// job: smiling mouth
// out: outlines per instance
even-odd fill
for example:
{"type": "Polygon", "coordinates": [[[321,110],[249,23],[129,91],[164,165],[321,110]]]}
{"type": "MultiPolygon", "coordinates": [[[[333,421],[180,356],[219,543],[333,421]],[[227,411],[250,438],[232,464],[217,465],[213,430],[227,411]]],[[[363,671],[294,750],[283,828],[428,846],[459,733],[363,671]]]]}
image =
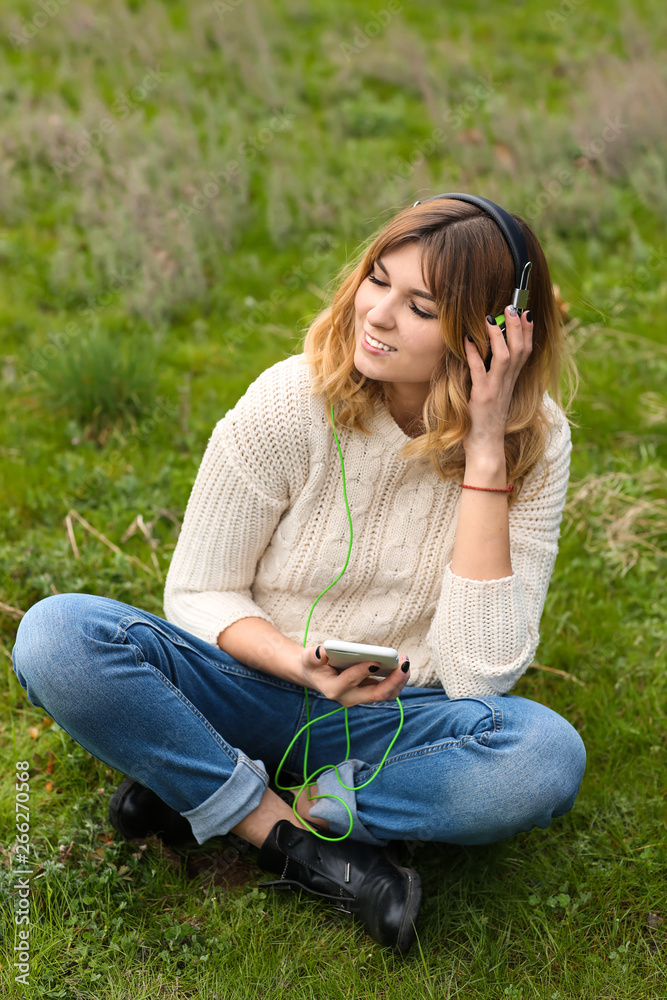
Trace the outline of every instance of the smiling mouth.
{"type": "Polygon", "coordinates": [[[370,337],[366,331],[364,331],[364,336],[366,340],[369,344],[377,349],[381,349],[388,353],[396,351],[397,349],[385,344],[382,342],[370,337]]]}

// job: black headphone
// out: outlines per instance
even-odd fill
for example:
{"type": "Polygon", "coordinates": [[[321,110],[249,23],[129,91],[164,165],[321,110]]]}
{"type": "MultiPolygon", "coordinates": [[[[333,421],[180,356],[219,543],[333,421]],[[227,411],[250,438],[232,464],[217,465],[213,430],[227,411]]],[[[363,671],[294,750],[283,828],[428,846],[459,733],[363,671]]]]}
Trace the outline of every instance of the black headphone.
{"type": "MultiPolygon", "coordinates": [[[[526,306],[528,301],[528,281],[532,264],[528,257],[528,253],[524,236],[517,222],[503,209],[493,202],[485,198],[465,193],[447,193],[428,198],[425,202],[444,198],[469,202],[480,208],[494,220],[500,229],[512,255],[515,269],[515,287],[511,302],[516,307],[519,316],[526,306]]],[[[505,332],[505,318],[503,314],[494,318],[504,334],[505,332]]],[[[413,207],[424,203],[418,200],[414,203],[413,207]]]]}

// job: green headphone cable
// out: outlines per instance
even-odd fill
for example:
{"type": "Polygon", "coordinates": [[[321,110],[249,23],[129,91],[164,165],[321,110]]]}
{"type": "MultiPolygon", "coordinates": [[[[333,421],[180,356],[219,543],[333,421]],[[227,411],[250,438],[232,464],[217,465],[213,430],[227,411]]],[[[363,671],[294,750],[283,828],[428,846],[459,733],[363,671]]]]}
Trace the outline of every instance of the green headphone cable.
{"type": "MultiPolygon", "coordinates": [[[[396,699],[400,714],[399,726],[374,774],[359,786],[348,786],[341,780],[337,765],[325,765],[308,775],[308,756],[310,744],[310,726],[343,710],[346,736],[346,760],[350,758],[351,744],[347,706],[342,706],[314,719],[310,719],[308,687],[304,687],[305,697],[306,723],[298,731],[287,747],[275,773],[274,780],[276,787],[284,791],[298,792],[291,807],[296,817],[313,833],[321,839],[329,841],[339,841],[347,838],[352,830],[354,820],[350,807],[341,797],[331,794],[310,796],[308,786],[320,772],[334,768],[340,786],[349,791],[355,791],[368,785],[378,776],[402,728],[404,719],[404,710],[399,698],[396,699]],[[337,837],[328,837],[318,831],[298,814],[297,807],[300,796],[305,790],[310,802],[320,798],[332,798],[342,803],[348,813],[349,827],[344,835],[337,837]],[[293,746],[304,731],[306,732],[303,768],[304,784],[295,786],[284,786],[279,784],[278,776],[293,746]]],[[[334,407],[332,403],[331,408],[332,427],[341,465],[344,497],[350,530],[350,539],[345,564],[336,579],[324,589],[312,604],[307,621],[302,647],[306,647],[309,625],[315,606],[322,596],[337,583],[347,568],[352,548],[353,536],[352,520],[347,495],[344,465],[341,447],[334,425],[334,407]]]]}

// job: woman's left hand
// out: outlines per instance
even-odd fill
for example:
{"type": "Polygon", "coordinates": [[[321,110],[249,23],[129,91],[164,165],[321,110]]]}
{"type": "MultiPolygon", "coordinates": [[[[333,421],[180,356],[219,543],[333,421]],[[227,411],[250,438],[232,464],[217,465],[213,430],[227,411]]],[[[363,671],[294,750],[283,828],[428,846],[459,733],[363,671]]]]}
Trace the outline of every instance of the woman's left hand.
{"type": "Polygon", "coordinates": [[[519,316],[510,311],[513,307],[509,306],[504,309],[507,343],[498,324],[487,323],[492,355],[490,369],[486,371],[484,362],[473,342],[466,337],[464,345],[472,379],[472,385],[469,403],[472,425],[463,442],[467,460],[504,450],[505,428],[514,387],[519,373],[532,351],[533,325],[530,312],[525,311],[519,316]]]}

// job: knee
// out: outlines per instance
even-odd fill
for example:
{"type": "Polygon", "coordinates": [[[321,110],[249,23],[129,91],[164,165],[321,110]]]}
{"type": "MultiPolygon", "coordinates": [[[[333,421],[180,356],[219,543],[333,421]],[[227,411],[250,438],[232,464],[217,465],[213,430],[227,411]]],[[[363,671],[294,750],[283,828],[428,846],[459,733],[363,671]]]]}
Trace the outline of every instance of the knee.
{"type": "Polygon", "coordinates": [[[572,725],[556,713],[552,713],[554,717],[549,737],[549,763],[551,775],[551,781],[554,791],[555,806],[552,815],[559,816],[571,809],[577,796],[584,775],[586,764],[586,751],[582,738],[572,725]]]}
{"type": "Polygon", "coordinates": [[[18,627],[14,649],[15,657],[22,662],[33,657],[34,653],[40,653],[72,632],[72,627],[79,618],[92,596],[78,593],[66,593],[46,597],[32,606],[23,617],[18,627]]]}
{"type": "Polygon", "coordinates": [[[529,769],[532,775],[532,798],[540,826],[547,826],[551,818],[563,815],[573,807],[584,775],[586,763],[586,751],[581,737],[572,725],[552,710],[540,706],[543,710],[539,715],[533,728],[527,732],[523,749],[524,757],[529,763],[529,769]]]}
{"type": "Polygon", "coordinates": [[[105,600],[91,595],[79,593],[65,593],[47,597],[39,601],[26,612],[19,625],[12,653],[12,660],[14,671],[21,686],[25,688],[32,703],[45,708],[40,699],[41,695],[71,680],[72,671],[83,666],[78,641],[85,631],[80,626],[94,614],[93,602],[105,600]]]}

